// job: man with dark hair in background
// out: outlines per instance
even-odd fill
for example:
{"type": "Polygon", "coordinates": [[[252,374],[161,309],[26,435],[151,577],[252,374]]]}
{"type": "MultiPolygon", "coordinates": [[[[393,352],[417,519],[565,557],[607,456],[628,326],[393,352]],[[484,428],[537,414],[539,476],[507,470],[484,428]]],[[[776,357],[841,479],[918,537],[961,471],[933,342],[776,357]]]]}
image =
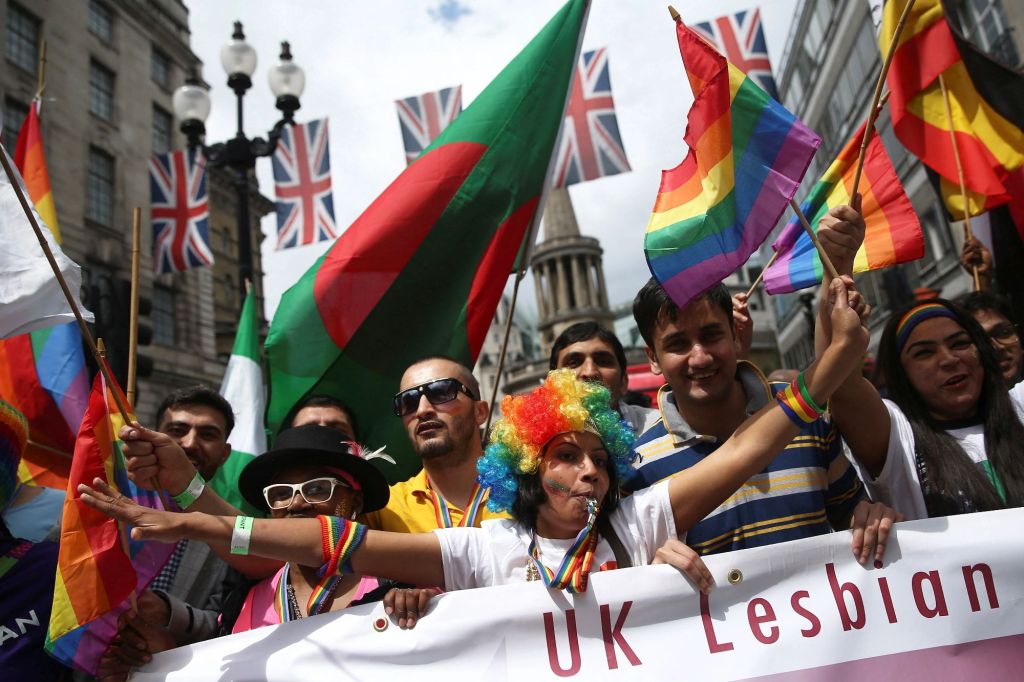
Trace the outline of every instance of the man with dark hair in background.
{"type": "Polygon", "coordinates": [[[325,394],[314,394],[306,397],[296,405],[293,411],[293,416],[286,422],[286,427],[295,427],[313,424],[337,430],[349,435],[351,439],[358,440],[357,423],[354,412],[341,400],[325,394]]]}
{"type": "Polygon", "coordinates": [[[613,406],[638,434],[653,423],[657,416],[657,411],[638,405],[626,403],[623,399],[628,391],[627,359],[622,344],[613,332],[593,321],[575,323],[564,330],[553,343],[549,361],[549,369],[572,368],[579,379],[600,382],[609,389],[613,406]]]}

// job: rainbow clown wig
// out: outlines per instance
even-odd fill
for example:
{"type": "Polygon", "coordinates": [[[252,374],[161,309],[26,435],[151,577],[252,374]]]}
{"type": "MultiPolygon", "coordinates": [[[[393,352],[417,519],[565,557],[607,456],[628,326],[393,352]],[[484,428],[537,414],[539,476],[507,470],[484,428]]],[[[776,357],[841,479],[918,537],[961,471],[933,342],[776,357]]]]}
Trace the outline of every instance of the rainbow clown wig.
{"type": "Polygon", "coordinates": [[[489,443],[482,458],[478,461],[479,483],[485,487],[490,487],[488,507],[493,512],[511,511],[519,489],[517,476],[531,474],[537,471],[545,445],[558,434],[575,431],[589,431],[598,436],[609,453],[619,481],[629,478],[634,457],[631,447],[635,439],[632,429],[611,407],[610,391],[601,384],[579,380],[571,369],[558,369],[550,372],[541,386],[527,394],[505,397],[501,404],[502,417],[493,426],[489,443]]]}

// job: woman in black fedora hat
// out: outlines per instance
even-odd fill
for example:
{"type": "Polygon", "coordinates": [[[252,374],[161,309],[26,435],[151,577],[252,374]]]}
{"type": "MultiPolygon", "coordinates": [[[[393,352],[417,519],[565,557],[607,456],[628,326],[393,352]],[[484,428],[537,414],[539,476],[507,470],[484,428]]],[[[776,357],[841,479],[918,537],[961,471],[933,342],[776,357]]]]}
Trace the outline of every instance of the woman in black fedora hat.
{"type": "MultiPolygon", "coordinates": [[[[383,508],[388,501],[389,489],[385,478],[369,459],[384,458],[394,463],[387,455],[366,452],[356,443],[337,430],[316,425],[286,429],[280,433],[273,449],[249,462],[239,476],[239,489],[245,499],[254,506],[267,511],[271,518],[314,518],[324,514],[353,520],[359,514],[383,508]]],[[[222,627],[235,633],[267,625],[282,623],[312,615],[340,610],[356,604],[379,601],[394,584],[367,576],[349,575],[323,580],[315,568],[288,563],[274,575],[253,585],[246,592],[229,599],[222,621],[222,627]]]]}

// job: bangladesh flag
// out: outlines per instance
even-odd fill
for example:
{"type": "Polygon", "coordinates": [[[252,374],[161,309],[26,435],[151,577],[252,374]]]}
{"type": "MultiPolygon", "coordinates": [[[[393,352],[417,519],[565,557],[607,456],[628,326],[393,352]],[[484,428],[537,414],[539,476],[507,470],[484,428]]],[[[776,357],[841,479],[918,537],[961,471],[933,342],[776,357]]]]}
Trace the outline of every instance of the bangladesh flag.
{"type": "Polygon", "coordinates": [[[238,479],[241,471],[253,457],[264,453],[268,447],[263,419],[265,409],[263,377],[260,358],[258,320],[254,293],[251,289],[246,295],[239,321],[232,351],[220,390],[221,395],[232,405],[236,422],[228,440],[233,448],[228,458],[210,482],[214,490],[223,498],[249,515],[262,516],[262,512],[255,509],[242,498],[238,488],[238,479]]]}
{"type": "Polygon", "coordinates": [[[589,4],[586,0],[570,0],[441,135],[386,189],[282,298],[265,344],[271,381],[267,423],[275,433],[297,400],[310,393],[325,393],[342,399],[357,413],[361,441],[371,447],[386,446],[399,463],[397,470],[384,471],[391,481],[406,479],[419,468],[399,419],[391,414],[391,400],[406,366],[429,354],[447,354],[471,367],[479,352],[513,263],[537,213],[562,119],[589,4]]]}

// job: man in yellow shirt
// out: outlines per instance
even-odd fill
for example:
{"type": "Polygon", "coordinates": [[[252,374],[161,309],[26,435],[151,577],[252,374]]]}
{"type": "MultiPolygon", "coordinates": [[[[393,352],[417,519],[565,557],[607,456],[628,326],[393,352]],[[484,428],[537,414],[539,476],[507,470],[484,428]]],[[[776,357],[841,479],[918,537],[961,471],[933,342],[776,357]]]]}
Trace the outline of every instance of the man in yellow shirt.
{"type": "Polygon", "coordinates": [[[479,526],[482,521],[494,518],[506,518],[506,514],[494,514],[486,509],[487,491],[477,484],[477,460],[482,455],[481,428],[487,418],[489,410],[487,403],[481,399],[479,385],[469,369],[449,357],[431,356],[412,364],[402,376],[399,393],[394,397],[394,412],[402,419],[413,448],[423,462],[423,469],[415,476],[390,488],[390,503],[383,509],[366,515],[365,523],[374,529],[397,532],[427,532],[439,528],[463,526],[479,526]]]}

